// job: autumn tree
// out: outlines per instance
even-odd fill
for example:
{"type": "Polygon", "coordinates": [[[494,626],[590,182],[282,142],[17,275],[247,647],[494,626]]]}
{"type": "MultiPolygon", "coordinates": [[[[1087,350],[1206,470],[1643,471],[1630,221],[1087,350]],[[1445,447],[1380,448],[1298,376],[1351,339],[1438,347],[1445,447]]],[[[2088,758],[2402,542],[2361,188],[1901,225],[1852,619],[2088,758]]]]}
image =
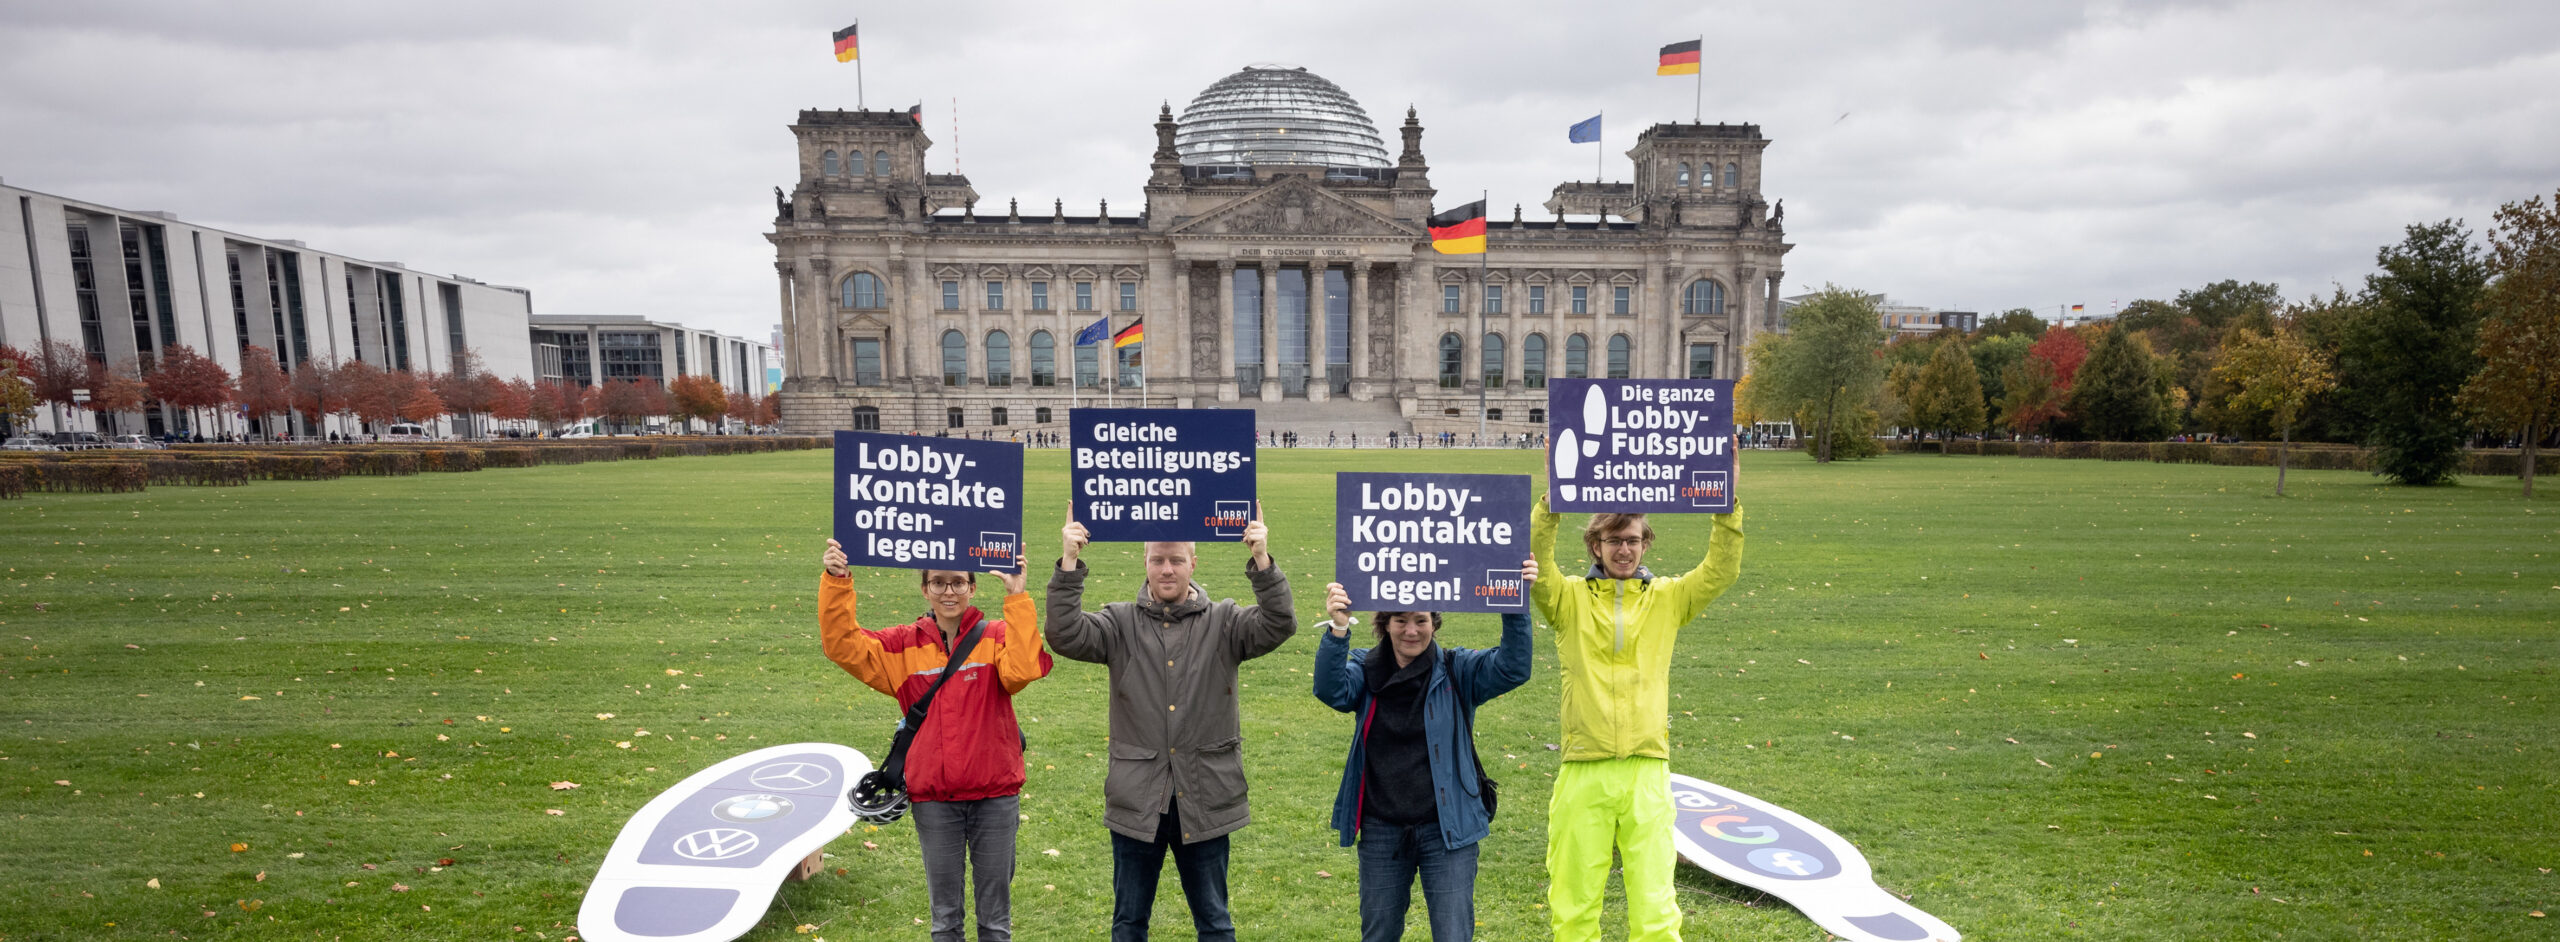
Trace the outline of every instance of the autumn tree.
{"type": "Polygon", "coordinates": [[[441,399],[431,379],[419,376],[409,370],[397,370],[389,374],[389,394],[396,403],[396,414],[399,419],[417,423],[429,423],[450,411],[450,407],[441,399]]]}
{"type": "Polygon", "coordinates": [[[2009,336],[2023,336],[2030,341],[2041,336],[2049,327],[2031,308],[2012,308],[1983,322],[1977,330],[1975,335],[1978,340],[2009,336]]]}
{"type": "Polygon", "coordinates": [[[162,350],[157,365],[144,379],[152,397],[170,406],[186,410],[189,415],[189,428],[201,431],[200,410],[215,409],[234,400],[231,375],[218,363],[183,344],[172,344],[162,350]]]}
{"type": "Polygon", "coordinates": [[[1985,413],[1981,383],[1972,356],[1960,340],[1950,340],[1940,344],[1928,363],[1919,372],[1915,385],[1910,421],[1918,427],[1937,430],[1942,444],[1952,441],[1957,432],[1977,432],[1985,426],[1985,413]]]}
{"type": "Polygon", "coordinates": [[[288,381],[293,408],[309,418],[311,427],[325,435],[326,419],[329,414],[347,411],[347,397],[342,380],[343,371],[332,357],[324,356],[297,364],[288,381]]]}
{"type": "Polygon", "coordinates": [[[32,369],[25,374],[33,386],[32,391],[39,401],[53,406],[55,426],[59,429],[68,429],[65,410],[78,406],[76,390],[95,388],[100,366],[75,345],[62,341],[48,341],[33,351],[32,369]]]}
{"type": "Polygon", "coordinates": [[[535,399],[533,385],[525,379],[503,380],[492,374],[487,374],[488,414],[497,421],[520,422],[531,418],[535,399]]]}
{"type": "Polygon", "coordinates": [[[2012,333],[1984,337],[1967,345],[1975,366],[1986,410],[1986,428],[1997,417],[1992,411],[2006,395],[2005,381],[2009,368],[2024,359],[2033,340],[2025,335],[2012,333]]]}
{"type": "Polygon", "coordinates": [[[38,400],[33,392],[33,381],[26,375],[32,368],[32,356],[14,347],[0,343],[0,437],[15,436],[19,426],[33,421],[38,400]]]}
{"type": "Polygon", "coordinates": [[[2403,242],[2378,251],[2379,272],[2367,275],[2362,316],[2350,323],[2338,355],[2337,372],[2354,379],[2339,391],[2356,411],[2377,472],[2403,485],[2431,485],[2447,482],[2458,468],[2469,431],[2457,404],[2458,393],[2477,367],[2478,324],[2490,267],[2459,220],[2408,226],[2403,242]]]}
{"type": "Polygon", "coordinates": [[[726,392],[718,381],[708,376],[688,375],[675,378],[669,389],[672,400],[672,414],[686,420],[690,431],[690,422],[697,419],[716,426],[727,405],[726,392]]]}
{"type": "MultiPolygon", "coordinates": [[[[98,414],[103,426],[111,416],[139,410],[149,401],[150,391],[140,374],[139,360],[128,358],[111,366],[92,362],[91,374],[94,378],[88,408],[98,414]]],[[[119,422],[110,427],[119,433],[122,429],[119,422]]]]}
{"type": "Polygon", "coordinates": [[[2176,428],[2170,365],[2154,353],[2147,337],[2129,330],[2105,330],[2072,384],[2068,407],[2086,435],[2100,441],[2157,441],[2176,428]]]}
{"type": "Polygon", "coordinates": [[[273,433],[273,416],[291,409],[290,379],[283,371],[274,353],[263,346],[251,345],[243,350],[241,370],[237,381],[238,399],[243,411],[267,421],[261,426],[273,433]]]}
{"type": "Polygon", "coordinates": [[[2310,400],[2334,387],[2334,376],[2325,357],[2296,331],[2282,328],[2266,334],[2243,328],[2233,336],[2233,342],[2225,346],[2216,373],[2230,389],[2229,398],[2232,407],[2268,413],[2280,433],[2276,495],[2283,496],[2292,429],[2310,400]]]}
{"type": "Polygon", "coordinates": [[[2549,205],[2539,196],[2503,205],[2496,213],[2496,225],[2489,235],[2489,261],[2497,280],[2488,287],[2483,301],[2489,314],[2480,329],[2476,353],[2482,367],[2464,385],[2459,399],[2468,412],[2487,426],[2518,433],[2522,443],[2521,477],[2524,497],[2531,498],[2539,444],[2560,417],[2560,190],[2549,205]]]}
{"type": "Polygon", "coordinates": [[[745,389],[730,391],[727,395],[725,415],[743,425],[752,425],[756,423],[756,399],[745,389]]]}
{"type": "Polygon", "coordinates": [[[639,382],[631,379],[606,380],[598,389],[596,409],[612,426],[623,427],[635,424],[639,417],[649,414],[646,394],[642,390],[639,382]]]}
{"type": "Polygon", "coordinates": [[[778,426],[782,420],[780,401],[778,397],[767,395],[758,398],[758,424],[769,426],[778,426]]]}
{"type": "Polygon", "coordinates": [[[563,389],[567,384],[550,381],[529,383],[527,393],[529,418],[536,423],[537,431],[553,431],[561,424],[569,420],[568,413],[564,408],[563,389]]]}
{"type": "Polygon", "coordinates": [[[672,399],[665,386],[653,379],[643,377],[634,381],[640,395],[641,412],[640,416],[644,418],[672,415],[675,411],[672,399]]]}
{"type": "Polygon", "coordinates": [[[1772,409],[1810,420],[1810,442],[1818,463],[1833,459],[1834,435],[1845,410],[1866,410],[1879,391],[1886,370],[1878,353],[1886,335],[1871,295],[1832,285],[1790,309],[1790,333],[1766,336],[1754,346],[1766,343],[1768,351],[1755,357],[1754,365],[1772,409]]]}
{"type": "Polygon", "coordinates": [[[340,395],[345,404],[342,411],[352,414],[366,431],[377,434],[379,426],[396,420],[401,404],[402,391],[396,387],[391,373],[365,361],[357,360],[346,363],[338,371],[340,395]]]}
{"type": "Polygon", "coordinates": [[[461,434],[467,437],[478,437],[480,432],[473,418],[490,410],[492,389],[487,385],[492,376],[487,372],[479,354],[469,348],[463,348],[453,355],[453,370],[430,377],[433,391],[446,409],[464,421],[461,434]]]}

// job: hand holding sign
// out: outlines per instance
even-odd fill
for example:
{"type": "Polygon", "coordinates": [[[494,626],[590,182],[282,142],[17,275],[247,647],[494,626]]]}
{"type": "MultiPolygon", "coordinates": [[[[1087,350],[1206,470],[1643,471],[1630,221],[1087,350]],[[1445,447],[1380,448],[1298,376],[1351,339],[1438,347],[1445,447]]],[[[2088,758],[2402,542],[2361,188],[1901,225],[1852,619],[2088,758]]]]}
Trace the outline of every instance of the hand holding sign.
{"type": "Polygon", "coordinates": [[[1521,564],[1521,580],[1524,584],[1533,584],[1538,578],[1538,568],[1536,560],[1532,557],[1523,560],[1521,564]]]}
{"type": "Polygon", "coordinates": [[[831,538],[827,542],[827,549],[822,557],[822,564],[827,574],[839,577],[849,577],[848,559],[839,541],[831,538]]]}
{"type": "Polygon", "coordinates": [[[1328,619],[1336,632],[1346,630],[1350,624],[1349,606],[1350,602],[1347,590],[1340,582],[1327,584],[1327,597],[1325,609],[1328,619]]]}
{"type": "Polygon", "coordinates": [[[1249,568],[1256,570],[1268,569],[1272,564],[1267,549],[1267,528],[1263,520],[1261,505],[1258,499],[1254,502],[1253,516],[1243,531],[1241,541],[1252,552],[1252,563],[1249,568]]]}
{"type": "Polygon", "coordinates": [[[1011,570],[997,570],[997,576],[1004,586],[1006,596],[1026,593],[1027,579],[1027,558],[1017,560],[1017,567],[1011,570]]]}
{"type": "Polygon", "coordinates": [[[1062,543],[1061,558],[1059,566],[1061,570],[1070,570],[1076,567],[1081,549],[1089,542],[1089,533],[1083,524],[1071,519],[1062,528],[1062,543]]]}

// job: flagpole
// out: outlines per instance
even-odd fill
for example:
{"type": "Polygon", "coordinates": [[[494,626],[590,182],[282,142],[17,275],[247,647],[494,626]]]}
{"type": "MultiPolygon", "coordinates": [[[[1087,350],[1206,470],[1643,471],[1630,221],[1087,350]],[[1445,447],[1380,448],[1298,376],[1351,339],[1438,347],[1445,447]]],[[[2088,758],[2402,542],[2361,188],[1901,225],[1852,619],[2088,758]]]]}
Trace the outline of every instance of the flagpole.
{"type": "MultiPolygon", "coordinates": [[[[1693,124],[1702,123],[1703,60],[1702,55],[1698,70],[1692,74],[1698,76],[1693,95],[1693,124]]],[[[1703,34],[1699,34],[1699,40],[1701,51],[1703,50],[1703,34]]]]}
{"type": "Polygon", "coordinates": [[[864,88],[862,64],[862,59],[859,48],[859,19],[854,23],[856,46],[856,53],[855,60],[857,67],[857,110],[864,110],[864,88]]]}
{"type": "MultiPolygon", "coordinates": [[[[1596,115],[1601,119],[1600,126],[1596,129],[1595,138],[1595,185],[1603,181],[1602,172],[1602,167],[1605,151],[1605,110],[1596,115]]],[[[1607,214],[1605,210],[1605,201],[1602,202],[1601,222],[1605,223],[1607,214]]]]}
{"type": "Polygon", "coordinates": [[[1489,315],[1486,310],[1485,297],[1489,285],[1487,281],[1490,247],[1490,217],[1489,190],[1480,191],[1480,202],[1484,203],[1486,211],[1485,244],[1480,252],[1478,320],[1479,374],[1477,378],[1479,390],[1478,413],[1479,420],[1476,444],[1481,447],[1486,429],[1486,393],[1482,366],[1483,356],[1483,340],[1489,326],[1489,315]]]}

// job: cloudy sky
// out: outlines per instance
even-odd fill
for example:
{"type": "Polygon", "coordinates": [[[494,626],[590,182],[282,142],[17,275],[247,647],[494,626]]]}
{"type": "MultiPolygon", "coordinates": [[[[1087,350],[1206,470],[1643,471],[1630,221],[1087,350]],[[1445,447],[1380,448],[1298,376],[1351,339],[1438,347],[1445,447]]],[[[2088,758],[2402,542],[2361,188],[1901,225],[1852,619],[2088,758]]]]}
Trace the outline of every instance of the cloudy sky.
{"type": "Polygon", "coordinates": [[[1407,105],[1419,108],[1436,186],[1537,209],[1557,182],[1593,175],[1594,147],[1566,142],[1567,125],[1605,110],[1608,176],[1626,179],[1625,150],[1643,125],[1691,117],[1693,80],[1651,74],[1658,45],[1705,35],[1704,120],[1759,123],[1768,138],[1764,190],[1788,205],[1788,292],[1831,281],[1938,307],[1988,311],[2085,303],[2094,311],[2227,278],[2276,282],[2295,298],[2359,280],[2407,224],[2459,216],[2481,227],[2497,205],[2560,186],[2560,3],[2498,2],[2111,3],[2009,2],[1155,4],[1097,2],[607,2],[603,0],[450,0],[434,4],[0,0],[0,174],[9,184],[529,289],[541,314],[638,313],[758,337],[777,319],[768,243],[772,186],[791,182],[795,111],[856,105],[856,68],[830,56],[828,32],[860,18],[870,107],[925,105],[932,172],[965,171],[988,206],[1139,207],[1155,112],[1250,62],[1303,64],[1360,98],[1390,138],[1407,105]]]}

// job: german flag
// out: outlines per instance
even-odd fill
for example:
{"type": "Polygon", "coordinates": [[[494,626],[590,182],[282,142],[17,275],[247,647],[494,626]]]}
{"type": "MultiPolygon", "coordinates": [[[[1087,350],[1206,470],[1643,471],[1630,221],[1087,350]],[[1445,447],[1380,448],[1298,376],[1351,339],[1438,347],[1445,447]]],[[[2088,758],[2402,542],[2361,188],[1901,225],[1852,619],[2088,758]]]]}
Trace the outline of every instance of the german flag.
{"type": "Polygon", "coordinates": [[[833,32],[835,54],[838,62],[850,62],[858,59],[858,24],[833,32]]]}
{"type": "Polygon", "coordinates": [[[1665,45],[1660,51],[1657,75],[1699,74],[1701,42],[1697,39],[1665,45]]]}
{"type": "Polygon", "coordinates": [[[1112,345],[1115,349],[1144,342],[1143,317],[1114,335],[1112,339],[1112,345]]]}
{"type": "Polygon", "coordinates": [[[1482,254],[1486,251],[1486,202],[1479,200],[1460,207],[1431,216],[1427,222],[1434,249],[1440,253],[1449,255],[1482,254]]]}
{"type": "Polygon", "coordinates": [[[922,118],[922,105],[919,103],[910,108],[907,113],[910,120],[920,126],[922,118]]]}

